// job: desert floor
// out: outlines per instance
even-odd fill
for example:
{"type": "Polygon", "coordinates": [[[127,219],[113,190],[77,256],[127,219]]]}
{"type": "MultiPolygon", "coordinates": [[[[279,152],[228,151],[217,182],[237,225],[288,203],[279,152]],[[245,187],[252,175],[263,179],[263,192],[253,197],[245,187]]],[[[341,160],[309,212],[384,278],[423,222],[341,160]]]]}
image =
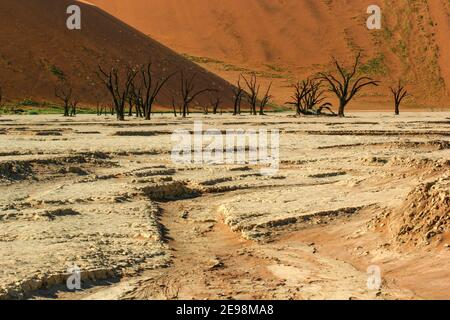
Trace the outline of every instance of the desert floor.
{"type": "Polygon", "coordinates": [[[188,120],[159,114],[149,122],[136,120],[119,123],[111,117],[81,115],[71,119],[58,116],[0,116],[0,291],[0,298],[65,299],[399,299],[450,299],[450,215],[449,211],[450,167],[450,113],[406,113],[398,117],[385,113],[353,113],[347,118],[297,118],[284,114],[257,117],[207,116],[193,115],[188,120]],[[261,175],[260,166],[250,164],[218,165],[175,164],[171,159],[173,130],[183,128],[193,131],[193,120],[202,120],[204,129],[280,129],[280,170],[273,176],[261,175]],[[71,292],[65,287],[69,266],[80,267],[83,281],[81,291],[71,292]],[[373,265],[381,270],[382,287],[378,289],[369,288],[373,265]]]}

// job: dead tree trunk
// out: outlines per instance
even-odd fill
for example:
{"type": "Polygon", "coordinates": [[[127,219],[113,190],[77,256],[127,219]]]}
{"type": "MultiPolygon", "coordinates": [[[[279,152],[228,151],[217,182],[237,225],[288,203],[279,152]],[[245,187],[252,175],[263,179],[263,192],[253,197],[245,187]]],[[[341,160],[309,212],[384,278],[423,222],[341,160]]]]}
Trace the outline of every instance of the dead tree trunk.
{"type": "Polygon", "coordinates": [[[172,105],[174,116],[175,117],[177,117],[176,104],[175,99],[176,98],[172,97],[172,105]]]}
{"type": "Polygon", "coordinates": [[[234,116],[242,114],[241,113],[241,105],[242,99],[245,93],[245,92],[241,85],[241,75],[240,75],[237,83],[237,87],[234,88],[234,109],[233,114],[234,116]]]}
{"type": "Polygon", "coordinates": [[[334,93],[339,98],[339,110],[338,114],[341,118],[345,116],[345,109],[348,104],[362,88],[371,85],[378,86],[379,82],[367,77],[357,77],[357,73],[360,62],[361,53],[359,53],[355,60],[353,68],[349,71],[342,67],[340,63],[333,57],[334,64],[341,79],[337,79],[332,73],[320,73],[321,77],[319,78],[329,83],[329,91],[334,93]]]}
{"type": "Polygon", "coordinates": [[[407,90],[404,87],[401,82],[400,80],[398,83],[398,85],[396,88],[392,87],[390,87],[390,89],[394,97],[395,109],[395,115],[400,115],[400,106],[403,100],[408,94],[407,90]]]}
{"type": "Polygon", "coordinates": [[[73,99],[70,104],[70,115],[71,117],[76,116],[77,112],[77,106],[79,102],[77,99],[73,99]]]}
{"type": "Polygon", "coordinates": [[[260,105],[259,115],[263,115],[265,114],[264,112],[265,108],[272,98],[271,94],[270,96],[270,92],[272,85],[272,83],[271,82],[265,94],[261,100],[260,105]]]}
{"type": "Polygon", "coordinates": [[[215,115],[217,114],[219,109],[220,109],[220,104],[221,106],[222,101],[220,97],[221,96],[216,96],[215,98],[210,100],[211,105],[213,110],[213,114],[215,115]]]}
{"type": "Polygon", "coordinates": [[[126,99],[128,103],[129,106],[128,115],[130,118],[133,114],[133,110],[134,104],[135,99],[133,95],[133,91],[131,89],[130,92],[127,98],[126,99]]]}
{"type": "Polygon", "coordinates": [[[63,103],[64,113],[64,117],[70,117],[71,101],[73,92],[72,88],[69,83],[64,82],[59,83],[55,88],[55,97],[59,98],[63,103]]]}

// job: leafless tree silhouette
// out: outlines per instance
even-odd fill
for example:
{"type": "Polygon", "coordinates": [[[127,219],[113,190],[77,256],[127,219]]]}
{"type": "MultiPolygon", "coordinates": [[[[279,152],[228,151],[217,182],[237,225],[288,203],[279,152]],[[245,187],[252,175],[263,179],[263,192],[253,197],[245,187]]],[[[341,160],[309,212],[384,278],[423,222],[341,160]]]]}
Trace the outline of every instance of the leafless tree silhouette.
{"type": "Polygon", "coordinates": [[[310,81],[309,89],[305,96],[304,97],[305,106],[307,111],[311,111],[312,110],[317,106],[318,106],[327,98],[322,95],[326,92],[322,88],[322,82],[323,81],[314,79],[310,81]]]}
{"type": "Polygon", "coordinates": [[[64,113],[64,117],[69,117],[71,114],[71,107],[73,91],[72,87],[67,81],[63,80],[56,85],[55,90],[55,97],[59,98],[63,103],[64,113]]]}
{"type": "Polygon", "coordinates": [[[346,70],[334,57],[333,60],[334,64],[341,79],[337,79],[332,73],[326,73],[324,72],[320,73],[320,78],[329,84],[329,91],[335,93],[339,100],[339,109],[338,114],[341,118],[345,116],[345,108],[348,104],[362,88],[370,85],[377,86],[379,85],[379,81],[373,80],[372,78],[364,76],[363,77],[357,76],[358,68],[360,63],[361,53],[359,53],[351,70],[346,70]]]}
{"type": "Polygon", "coordinates": [[[92,86],[93,95],[96,107],[96,114],[101,117],[103,109],[102,100],[102,92],[100,88],[104,88],[99,85],[102,85],[94,82],[93,81],[92,86]]]}
{"type": "Polygon", "coordinates": [[[303,114],[306,108],[303,103],[304,103],[304,99],[310,89],[310,80],[308,77],[308,79],[301,82],[299,81],[293,85],[294,90],[294,94],[291,96],[292,100],[292,101],[287,102],[286,104],[295,106],[296,110],[296,114],[299,115],[303,114]]]}
{"type": "Polygon", "coordinates": [[[70,102],[70,115],[71,117],[76,116],[77,112],[77,107],[79,103],[78,99],[77,98],[73,98],[70,102]]]}
{"type": "Polygon", "coordinates": [[[152,62],[151,61],[144,65],[140,67],[140,82],[142,86],[137,89],[134,90],[135,96],[137,100],[137,106],[141,105],[145,120],[151,120],[152,108],[161,90],[172,77],[175,76],[176,72],[164,77],[162,76],[157,79],[155,77],[151,70],[152,66],[152,62]]]}
{"type": "Polygon", "coordinates": [[[241,79],[242,75],[240,75],[238,80],[237,85],[233,90],[234,90],[234,108],[233,115],[236,115],[234,116],[241,114],[241,105],[242,99],[245,95],[245,93],[244,89],[241,85],[241,79]]]}
{"type": "Polygon", "coordinates": [[[143,89],[141,85],[136,84],[135,80],[134,80],[131,85],[128,99],[130,108],[129,111],[129,116],[132,116],[132,109],[134,105],[136,112],[136,114],[135,112],[136,117],[144,117],[143,109],[143,105],[142,92],[143,89]]]}
{"type": "Polygon", "coordinates": [[[207,104],[206,103],[203,107],[203,111],[204,115],[208,115],[209,113],[209,105],[207,104]]]}
{"type": "Polygon", "coordinates": [[[334,112],[330,109],[331,103],[321,103],[327,98],[323,96],[325,92],[322,88],[323,80],[309,78],[301,82],[297,82],[293,87],[295,91],[292,97],[292,101],[285,103],[287,104],[295,106],[297,115],[322,115],[322,111],[325,109],[329,111],[334,116],[334,112]]]}
{"type": "Polygon", "coordinates": [[[248,79],[244,76],[242,76],[246,84],[248,91],[246,95],[251,108],[250,110],[250,114],[253,115],[257,115],[257,110],[256,112],[258,101],[258,97],[260,89],[260,84],[258,84],[257,80],[257,76],[253,73],[250,78],[251,79],[248,79]]]}
{"type": "Polygon", "coordinates": [[[174,116],[175,117],[177,117],[177,113],[176,106],[175,97],[172,97],[172,105],[174,116]]]}
{"type": "Polygon", "coordinates": [[[399,115],[400,113],[400,106],[403,100],[408,94],[407,90],[405,88],[402,84],[400,80],[397,87],[390,87],[390,89],[394,97],[395,109],[395,115],[399,115]]]}
{"type": "Polygon", "coordinates": [[[273,96],[270,95],[270,91],[272,86],[272,82],[271,82],[266,92],[260,102],[259,116],[260,115],[265,115],[264,110],[267,105],[273,97],[273,96]]]}
{"type": "Polygon", "coordinates": [[[111,95],[113,99],[116,115],[117,113],[117,120],[121,121],[125,121],[125,106],[128,96],[129,98],[130,91],[133,81],[136,76],[138,72],[135,68],[127,68],[125,80],[122,84],[120,80],[119,70],[113,66],[110,71],[106,71],[99,65],[97,75],[102,82],[106,87],[111,95]]]}
{"type": "Polygon", "coordinates": [[[215,115],[217,114],[219,110],[222,103],[222,100],[220,96],[218,95],[216,95],[216,96],[210,99],[210,103],[212,107],[213,113],[215,115]]]}
{"type": "Polygon", "coordinates": [[[138,100],[137,99],[135,90],[137,90],[135,87],[134,82],[132,82],[129,92],[126,98],[126,102],[127,102],[129,107],[128,111],[128,115],[130,118],[133,114],[133,109],[136,105],[136,117],[140,116],[139,115],[139,105],[137,104],[138,100]]]}
{"type": "Polygon", "coordinates": [[[195,72],[190,78],[186,78],[184,73],[185,72],[181,71],[181,89],[182,107],[181,105],[182,111],[182,117],[185,118],[189,113],[189,106],[195,98],[202,94],[208,92],[212,92],[216,90],[207,88],[199,90],[196,90],[194,81],[195,81],[197,75],[195,72]]]}

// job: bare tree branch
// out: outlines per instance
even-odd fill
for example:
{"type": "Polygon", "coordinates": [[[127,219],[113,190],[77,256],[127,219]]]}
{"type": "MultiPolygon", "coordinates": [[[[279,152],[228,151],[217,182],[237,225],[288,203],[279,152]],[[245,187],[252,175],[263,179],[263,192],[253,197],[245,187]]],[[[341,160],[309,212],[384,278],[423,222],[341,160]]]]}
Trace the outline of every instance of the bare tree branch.
{"type": "Polygon", "coordinates": [[[62,80],[55,87],[55,97],[59,98],[63,103],[64,113],[64,117],[70,117],[71,102],[73,91],[73,90],[70,84],[66,81],[62,80]]]}
{"type": "Polygon", "coordinates": [[[246,84],[248,90],[247,95],[248,101],[250,104],[251,109],[250,112],[251,115],[257,115],[257,111],[256,110],[258,101],[258,97],[260,89],[260,85],[257,82],[257,78],[255,74],[252,74],[250,79],[248,79],[244,76],[242,76],[246,84]]]}
{"type": "Polygon", "coordinates": [[[241,85],[241,79],[242,75],[240,75],[238,80],[237,85],[233,90],[234,90],[234,108],[233,115],[236,115],[234,116],[241,114],[241,108],[242,98],[244,97],[245,93],[245,92],[242,86],[241,85]]]}
{"type": "Polygon", "coordinates": [[[400,114],[400,106],[403,100],[408,94],[407,90],[404,87],[401,82],[401,80],[399,80],[397,87],[390,87],[390,89],[394,97],[395,109],[395,114],[398,115],[400,114]]]}
{"type": "Polygon", "coordinates": [[[358,53],[351,71],[347,71],[334,57],[333,61],[338,73],[342,79],[338,80],[332,73],[326,73],[324,72],[320,73],[320,79],[329,84],[329,91],[334,93],[339,98],[339,116],[345,116],[345,108],[347,105],[355,96],[359,92],[365,87],[373,85],[374,86],[378,86],[380,82],[368,77],[358,77],[354,79],[357,75],[358,69],[360,63],[361,53],[358,53]]]}
{"type": "Polygon", "coordinates": [[[110,71],[106,72],[101,66],[98,66],[99,72],[96,73],[98,77],[106,87],[111,95],[112,96],[118,121],[122,121],[125,120],[125,115],[124,110],[126,101],[129,96],[132,85],[135,78],[138,72],[135,68],[127,67],[125,81],[121,82],[118,69],[113,67],[110,71]]]}
{"type": "Polygon", "coordinates": [[[191,78],[186,78],[184,72],[185,71],[181,71],[181,87],[182,109],[182,117],[185,118],[189,113],[189,106],[198,96],[207,92],[213,92],[217,90],[207,88],[199,90],[196,90],[194,81],[195,81],[197,75],[198,74],[194,73],[191,78]]]}

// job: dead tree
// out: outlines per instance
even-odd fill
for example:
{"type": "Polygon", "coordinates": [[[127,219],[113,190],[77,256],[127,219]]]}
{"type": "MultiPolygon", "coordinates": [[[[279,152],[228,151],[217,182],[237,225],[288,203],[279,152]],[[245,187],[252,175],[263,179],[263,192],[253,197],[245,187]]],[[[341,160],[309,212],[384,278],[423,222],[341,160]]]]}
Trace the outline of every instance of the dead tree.
{"type": "Polygon", "coordinates": [[[213,113],[215,115],[217,114],[220,108],[222,101],[221,97],[218,95],[215,97],[210,99],[210,103],[212,107],[213,113]]]}
{"type": "Polygon", "coordinates": [[[293,86],[294,90],[295,90],[293,95],[291,96],[292,100],[293,101],[286,102],[286,104],[295,106],[296,110],[296,114],[299,115],[303,114],[306,108],[303,103],[304,103],[304,99],[305,97],[308,93],[310,89],[310,80],[309,78],[301,82],[299,81],[294,85],[293,86]]]}
{"type": "Polygon", "coordinates": [[[395,109],[395,115],[399,115],[400,113],[400,106],[403,100],[408,94],[407,90],[404,87],[401,82],[400,80],[397,87],[390,87],[390,89],[394,97],[395,109]]]}
{"type": "Polygon", "coordinates": [[[181,71],[181,93],[182,103],[181,108],[182,118],[186,118],[189,113],[189,106],[195,98],[204,93],[209,92],[216,91],[208,88],[205,89],[197,90],[196,91],[194,82],[197,74],[194,73],[191,78],[186,78],[183,71],[181,71]]]}
{"type": "Polygon", "coordinates": [[[71,85],[69,84],[65,81],[61,81],[55,88],[55,97],[59,98],[63,103],[64,113],[64,117],[69,117],[71,112],[71,106],[73,91],[71,85]]]}
{"type": "Polygon", "coordinates": [[[234,116],[242,114],[241,113],[241,106],[242,98],[244,97],[245,93],[244,89],[241,85],[241,76],[243,75],[240,75],[238,80],[237,85],[233,90],[234,90],[234,109],[233,114],[234,116]]]}
{"type": "Polygon", "coordinates": [[[102,85],[94,81],[91,84],[93,94],[94,102],[95,100],[96,114],[97,116],[101,116],[102,114],[103,108],[102,104],[103,92],[100,90],[104,88],[103,87],[102,85]]]}
{"type": "MultiPolygon", "coordinates": [[[[133,108],[135,104],[136,99],[134,90],[133,89],[133,85],[130,89],[128,96],[127,95],[126,100],[127,102],[129,107],[128,111],[128,115],[130,118],[133,114],[133,108]]],[[[138,115],[138,108],[136,105],[136,112],[138,115]]],[[[138,116],[137,114],[136,116],[138,116]]]]}
{"type": "Polygon", "coordinates": [[[332,115],[335,113],[330,109],[331,104],[327,103],[321,104],[326,98],[323,96],[325,92],[322,88],[322,80],[318,79],[313,79],[309,78],[301,82],[298,82],[293,86],[295,91],[292,97],[292,101],[285,103],[296,107],[296,115],[321,115],[324,109],[329,110],[332,115]]]}
{"type": "Polygon", "coordinates": [[[135,77],[136,77],[138,71],[133,68],[129,68],[126,72],[125,82],[121,83],[118,69],[113,67],[110,71],[106,72],[100,65],[97,74],[99,78],[105,85],[111,95],[114,103],[115,111],[117,115],[117,120],[121,121],[125,121],[125,105],[130,92],[131,86],[135,77]]]}
{"type": "Polygon", "coordinates": [[[265,115],[264,110],[267,105],[273,97],[274,96],[270,95],[270,91],[272,86],[272,82],[271,82],[266,92],[260,102],[259,116],[260,115],[265,115]]]}
{"type": "Polygon", "coordinates": [[[353,67],[350,71],[343,68],[339,62],[334,57],[333,60],[334,64],[341,79],[337,79],[332,73],[326,73],[324,72],[320,73],[320,78],[329,84],[329,91],[334,93],[339,98],[339,110],[338,114],[341,118],[345,116],[345,108],[348,104],[362,88],[370,85],[377,86],[379,85],[379,81],[373,80],[372,78],[364,76],[363,77],[357,76],[358,67],[360,63],[361,52],[356,57],[353,67]]]}
{"type": "Polygon", "coordinates": [[[136,93],[138,93],[137,99],[140,99],[143,113],[146,120],[151,120],[152,108],[161,90],[172,77],[175,76],[176,72],[164,77],[162,76],[156,79],[151,70],[152,62],[150,62],[145,65],[141,66],[140,70],[142,89],[136,93]]]}
{"type": "Polygon", "coordinates": [[[306,113],[313,111],[319,105],[327,98],[322,95],[326,92],[322,88],[322,82],[323,81],[314,79],[309,81],[309,89],[303,98],[305,107],[306,109],[306,113]]]}
{"type": "Polygon", "coordinates": [[[257,83],[257,78],[255,74],[252,74],[250,79],[247,79],[247,78],[243,76],[243,78],[246,84],[248,91],[246,96],[250,105],[250,114],[253,115],[257,115],[257,110],[256,112],[258,101],[258,97],[260,89],[260,84],[257,83]]]}
{"type": "Polygon", "coordinates": [[[138,117],[143,117],[143,111],[142,113],[143,108],[142,93],[141,95],[142,89],[141,87],[136,85],[134,80],[132,84],[132,86],[131,84],[129,95],[127,100],[129,105],[129,111],[128,113],[130,117],[133,115],[133,105],[135,108],[135,112],[136,110],[135,116],[138,117]]]}
{"type": "Polygon", "coordinates": [[[98,100],[97,102],[96,100],[96,114],[97,116],[101,116],[103,111],[103,107],[98,100]]]}
{"type": "Polygon", "coordinates": [[[77,108],[79,101],[75,98],[73,98],[70,103],[70,115],[71,117],[76,116],[77,112],[77,108]]]}
{"type": "Polygon", "coordinates": [[[100,103],[98,109],[98,111],[97,115],[99,116],[103,116],[101,115],[107,116],[107,114],[108,106],[104,104],[100,103]]]}
{"type": "Polygon", "coordinates": [[[177,117],[176,104],[175,99],[176,98],[172,97],[172,106],[175,119],[177,117]]]}
{"type": "Polygon", "coordinates": [[[208,104],[205,104],[203,108],[203,111],[204,115],[208,115],[209,113],[209,108],[208,104]]]}

